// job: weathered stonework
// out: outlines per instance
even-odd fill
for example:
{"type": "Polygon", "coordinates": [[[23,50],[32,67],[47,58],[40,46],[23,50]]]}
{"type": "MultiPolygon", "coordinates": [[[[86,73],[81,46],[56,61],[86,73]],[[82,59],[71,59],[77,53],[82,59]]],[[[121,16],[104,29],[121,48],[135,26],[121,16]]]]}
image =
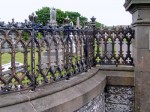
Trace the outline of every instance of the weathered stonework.
{"type": "Polygon", "coordinates": [[[134,88],[132,87],[115,86],[107,86],[106,89],[105,98],[106,96],[105,104],[106,102],[106,111],[104,112],[134,112],[134,88]]]}
{"type": "Polygon", "coordinates": [[[101,93],[100,95],[96,97],[91,101],[87,104],[79,109],[80,110],[74,111],[77,112],[105,112],[105,97],[104,93],[101,93]]]}
{"type": "Polygon", "coordinates": [[[91,101],[87,104],[80,108],[79,110],[75,111],[76,112],[134,112],[134,87],[124,86],[108,86],[106,87],[106,91],[105,93],[101,93],[100,95],[96,97],[91,101]]]}
{"type": "MultiPolygon", "coordinates": [[[[99,67],[96,67],[91,69],[87,72],[74,77],[70,78],[70,80],[64,80],[53,83],[49,85],[46,85],[33,92],[29,92],[28,90],[21,93],[15,93],[7,95],[1,95],[0,100],[1,98],[0,107],[0,112],[55,112],[133,112],[134,92],[134,73],[131,68],[125,69],[124,67],[125,72],[122,68],[118,68],[114,69],[109,67],[109,69],[104,70],[104,69],[99,71],[99,67]],[[112,71],[115,70],[117,71],[112,71]],[[119,83],[120,80],[120,85],[119,83]]],[[[145,112],[147,111],[142,111],[145,112]]]]}
{"type": "Polygon", "coordinates": [[[134,47],[134,56],[135,74],[135,112],[150,112],[150,85],[149,87],[150,81],[150,66],[149,68],[150,64],[149,58],[150,56],[149,48],[150,50],[150,41],[149,43],[150,38],[149,34],[150,28],[150,0],[126,0],[125,4],[124,5],[126,10],[130,12],[132,15],[132,26],[135,31],[134,47]]]}

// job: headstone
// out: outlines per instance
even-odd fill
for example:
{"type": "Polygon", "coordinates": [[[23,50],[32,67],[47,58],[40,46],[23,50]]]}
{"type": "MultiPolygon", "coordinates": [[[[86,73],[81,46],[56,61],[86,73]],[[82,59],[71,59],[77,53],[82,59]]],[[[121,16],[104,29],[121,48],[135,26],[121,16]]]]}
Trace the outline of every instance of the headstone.
{"type": "MultiPolygon", "coordinates": [[[[2,66],[3,70],[2,71],[2,75],[8,76],[8,74],[12,71],[9,69],[11,66],[11,61],[10,63],[4,64],[2,66]]],[[[20,72],[24,70],[23,68],[23,64],[19,62],[15,62],[16,69],[16,73],[19,72],[20,72]]]]}
{"type": "Polygon", "coordinates": [[[107,43],[107,57],[111,58],[112,50],[112,44],[111,40],[108,40],[107,43]]]}
{"type": "MultiPolygon", "coordinates": [[[[50,60],[51,66],[56,66],[56,52],[54,43],[51,43],[50,50],[51,48],[50,53],[50,60]]],[[[56,9],[55,8],[51,8],[50,13],[50,18],[49,25],[53,26],[57,26],[56,15],[56,9]]],[[[42,55],[42,64],[43,64],[42,68],[46,68],[47,67],[46,63],[48,62],[48,55],[46,51],[44,51],[42,55]]],[[[62,60],[62,55],[59,55],[63,52],[62,51],[61,47],[59,50],[58,48],[58,59],[61,60],[62,60]],[[59,53],[60,51],[61,53],[59,53]]],[[[46,38],[48,41],[49,42],[51,42],[49,37],[51,36],[49,35],[47,35],[46,38]]],[[[62,64],[62,61],[58,61],[58,65],[62,64]]],[[[51,37],[54,38],[56,37],[51,37]]]]}
{"type": "MultiPolygon", "coordinates": [[[[56,47],[54,42],[52,42],[50,48],[50,52],[49,50],[50,54],[50,65],[53,66],[57,66],[56,61],[56,47]]],[[[62,48],[63,46],[60,44],[59,43],[58,50],[58,65],[62,65],[63,64],[62,59],[63,61],[63,54],[64,56],[62,48]]],[[[43,64],[42,68],[46,68],[47,67],[46,63],[48,63],[48,56],[47,51],[44,51],[42,55],[42,64],[43,64]]]]}
{"type": "MultiPolygon", "coordinates": [[[[2,49],[3,52],[9,52],[10,51],[10,47],[8,43],[6,42],[5,42],[2,49]]],[[[15,45],[16,41],[15,39],[16,37],[15,33],[12,32],[9,36],[11,39],[11,44],[14,45],[15,45]]],[[[18,43],[17,48],[18,51],[22,51],[23,50],[22,47],[21,43],[18,43]]],[[[3,37],[2,36],[1,34],[0,37],[1,41],[3,37]]]]}
{"type": "Polygon", "coordinates": [[[73,54],[76,53],[76,49],[74,39],[74,37],[72,33],[70,34],[70,38],[72,42],[72,50],[73,54]]]}
{"type": "Polygon", "coordinates": [[[52,26],[56,26],[57,25],[56,18],[56,9],[55,8],[51,8],[50,13],[50,25],[52,26]]]}
{"type": "Polygon", "coordinates": [[[23,51],[23,48],[21,43],[19,42],[17,45],[17,51],[23,51]]]}
{"type": "Polygon", "coordinates": [[[41,64],[42,62],[42,68],[47,68],[48,56],[47,58],[48,55],[46,51],[44,51],[42,55],[41,64]]]}
{"type": "Polygon", "coordinates": [[[15,36],[16,38],[15,33],[12,33],[11,38],[11,39],[13,46],[15,43],[15,36]]]}
{"type": "Polygon", "coordinates": [[[2,48],[2,52],[10,52],[11,50],[8,43],[6,42],[5,42],[2,48]]]}
{"type": "Polygon", "coordinates": [[[73,28],[74,25],[72,21],[70,22],[70,26],[72,26],[73,28]]]}
{"type": "Polygon", "coordinates": [[[82,27],[80,25],[80,21],[79,17],[77,17],[76,26],[78,28],[82,27]]]}
{"type": "MultiPolygon", "coordinates": [[[[54,41],[51,45],[51,52],[50,50],[51,53],[50,54],[51,66],[55,66],[56,64],[56,48],[54,44],[54,41]]],[[[58,49],[58,51],[59,51],[59,50],[58,49]]]]}

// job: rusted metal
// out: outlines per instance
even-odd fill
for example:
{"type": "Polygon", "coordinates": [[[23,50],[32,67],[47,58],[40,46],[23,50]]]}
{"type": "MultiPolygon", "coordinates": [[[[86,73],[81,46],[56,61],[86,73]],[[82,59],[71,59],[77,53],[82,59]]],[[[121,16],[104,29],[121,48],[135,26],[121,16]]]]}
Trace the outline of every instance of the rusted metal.
{"type": "Polygon", "coordinates": [[[121,27],[117,28],[113,27],[112,29],[98,29],[96,30],[95,39],[96,42],[95,47],[96,45],[95,50],[96,50],[95,59],[97,64],[106,65],[133,65],[132,48],[132,41],[134,38],[134,32],[130,27],[124,28],[121,27]]]}
{"type": "Polygon", "coordinates": [[[97,64],[108,64],[121,65],[119,64],[128,65],[133,65],[133,58],[131,54],[131,43],[134,36],[134,31],[130,28],[123,29],[123,28],[109,30],[107,29],[96,29],[95,24],[95,18],[93,18],[91,23],[92,27],[86,26],[82,29],[72,27],[69,23],[69,19],[66,18],[64,27],[58,27],[44,26],[37,24],[34,22],[36,18],[34,15],[29,15],[30,21],[29,23],[26,19],[24,23],[17,23],[13,20],[9,24],[5,24],[2,22],[0,22],[0,94],[29,89],[35,90],[36,87],[55,81],[62,79],[68,79],[73,76],[86,71],[92,67],[97,64]],[[5,69],[3,61],[6,55],[9,55],[10,64],[6,74],[5,69]],[[20,65],[18,68],[17,62],[19,53],[21,54],[22,61],[20,61],[20,65]],[[116,51],[116,45],[118,46],[116,51]],[[126,48],[126,50],[123,49],[126,48]]]}

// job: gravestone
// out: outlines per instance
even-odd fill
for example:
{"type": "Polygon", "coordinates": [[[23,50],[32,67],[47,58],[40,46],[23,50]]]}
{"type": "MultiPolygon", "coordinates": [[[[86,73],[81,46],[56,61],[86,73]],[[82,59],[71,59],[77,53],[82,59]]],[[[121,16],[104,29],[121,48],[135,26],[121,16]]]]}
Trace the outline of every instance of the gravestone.
{"type": "MultiPolygon", "coordinates": [[[[71,32],[70,37],[70,38],[72,42],[72,50],[73,56],[76,52],[76,47],[73,34],[71,32]]],[[[71,52],[70,50],[69,52],[71,52]]]]}
{"type": "MultiPolygon", "coordinates": [[[[3,64],[2,66],[3,70],[2,71],[2,75],[6,76],[10,76],[8,75],[12,72],[11,71],[9,68],[11,67],[11,62],[10,62],[6,64],[3,64]]],[[[16,73],[20,72],[24,70],[23,68],[23,64],[19,62],[15,62],[16,69],[16,73]]]]}
{"type": "MultiPolygon", "coordinates": [[[[50,65],[52,66],[56,66],[56,48],[53,41],[52,43],[49,41],[51,39],[49,37],[51,36],[46,36],[46,40],[47,38],[49,43],[50,42],[51,44],[50,49],[49,53],[50,51],[50,65]]],[[[51,8],[50,13],[50,23],[49,24],[53,27],[57,26],[56,15],[56,9],[55,8],[51,8]]],[[[59,48],[58,51],[58,65],[64,64],[62,62],[63,58],[63,54],[62,47],[59,47],[62,45],[59,45],[58,48],[59,48]]],[[[46,68],[47,66],[47,64],[46,64],[48,61],[48,55],[46,51],[44,51],[42,55],[42,64],[43,64],[42,68],[46,68]]],[[[52,36],[55,36],[51,38],[55,38],[59,39],[59,37],[57,34],[52,36]]]]}
{"type": "MultiPolygon", "coordinates": [[[[55,66],[56,64],[56,48],[53,42],[51,45],[51,52],[50,50],[51,53],[50,54],[51,66],[55,66]]],[[[59,56],[58,54],[58,58],[59,60],[59,56]]],[[[58,51],[59,53],[59,50],[58,51]]]]}
{"type": "Polygon", "coordinates": [[[50,25],[53,26],[57,26],[56,15],[56,9],[55,8],[51,8],[50,13],[50,25]]]}
{"type": "Polygon", "coordinates": [[[113,41],[109,40],[107,42],[107,57],[111,58],[112,50],[112,42],[113,41]]]}
{"type": "Polygon", "coordinates": [[[80,19],[81,18],[77,17],[76,26],[77,28],[81,28],[80,23],[80,19]]]}
{"type": "MultiPolygon", "coordinates": [[[[50,65],[52,66],[56,66],[57,65],[56,62],[56,52],[58,53],[58,65],[62,65],[63,64],[62,59],[63,61],[63,57],[64,53],[63,55],[62,45],[59,45],[58,47],[58,51],[56,51],[56,47],[54,44],[54,42],[52,42],[50,48],[50,52],[49,50],[50,54],[50,65]]],[[[46,64],[48,61],[48,56],[47,51],[44,51],[42,55],[42,65],[43,63],[42,68],[46,68],[47,66],[47,64],[46,64]]]]}
{"type": "MultiPolygon", "coordinates": [[[[11,50],[9,44],[6,42],[5,42],[2,48],[2,51],[5,52],[10,52],[11,50]]],[[[16,43],[16,39],[15,41],[16,37],[15,33],[12,32],[10,36],[9,34],[9,36],[11,40],[11,44],[14,46],[16,43]]],[[[16,50],[19,51],[23,51],[23,49],[21,44],[20,41],[17,45],[16,50]]],[[[4,38],[0,33],[0,42],[1,40],[0,44],[1,46],[2,41],[3,43],[4,38]]]]}

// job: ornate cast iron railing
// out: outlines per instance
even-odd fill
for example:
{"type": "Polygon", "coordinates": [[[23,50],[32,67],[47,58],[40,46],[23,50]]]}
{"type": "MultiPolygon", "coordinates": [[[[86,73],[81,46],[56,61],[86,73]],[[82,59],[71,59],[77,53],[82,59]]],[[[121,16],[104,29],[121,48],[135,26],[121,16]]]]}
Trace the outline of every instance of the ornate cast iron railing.
{"type": "Polygon", "coordinates": [[[132,41],[134,37],[134,31],[129,27],[125,28],[119,27],[121,28],[114,28],[109,30],[107,29],[98,29],[94,32],[96,32],[95,37],[95,56],[96,64],[105,65],[133,65],[132,48],[132,41]]]}
{"type": "Polygon", "coordinates": [[[34,21],[35,18],[33,14],[30,18],[31,22],[19,23],[15,23],[14,20],[8,24],[0,23],[0,94],[3,94],[21,90],[30,89],[35,90],[36,87],[59,80],[63,79],[67,79],[67,80],[71,77],[80,73],[85,72],[93,66],[97,64],[111,64],[118,65],[122,64],[127,65],[133,65],[133,59],[131,53],[131,42],[133,38],[134,34],[130,28],[124,29],[122,28],[110,30],[105,29],[103,30],[99,30],[95,28],[95,18],[90,19],[92,20],[91,24],[92,28],[89,28],[87,25],[82,29],[75,28],[70,26],[68,22],[63,26],[61,27],[42,26],[41,24],[35,24],[34,21]]]}
{"type": "Polygon", "coordinates": [[[6,25],[4,23],[0,23],[0,81],[0,94],[8,93],[10,92],[24,90],[29,88],[33,90],[38,86],[43,85],[50,82],[63,79],[69,79],[70,77],[86,71],[93,66],[94,55],[93,48],[94,43],[93,39],[93,31],[87,28],[82,29],[74,28],[68,25],[61,27],[57,27],[43,26],[39,24],[34,24],[34,17],[30,17],[33,21],[19,24],[14,22],[10,23],[6,25]]]}

